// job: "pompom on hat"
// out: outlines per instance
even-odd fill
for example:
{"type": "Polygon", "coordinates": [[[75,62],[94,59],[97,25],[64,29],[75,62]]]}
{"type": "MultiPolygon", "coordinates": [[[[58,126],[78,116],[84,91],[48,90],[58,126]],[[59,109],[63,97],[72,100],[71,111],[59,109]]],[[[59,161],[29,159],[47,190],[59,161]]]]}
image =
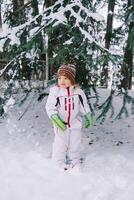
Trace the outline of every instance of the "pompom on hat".
{"type": "Polygon", "coordinates": [[[61,65],[58,70],[57,74],[58,78],[60,76],[65,76],[66,77],[70,80],[72,85],[76,84],[75,83],[76,71],[76,66],[72,64],[66,64],[68,65],[65,64],[63,65],[61,65]]]}

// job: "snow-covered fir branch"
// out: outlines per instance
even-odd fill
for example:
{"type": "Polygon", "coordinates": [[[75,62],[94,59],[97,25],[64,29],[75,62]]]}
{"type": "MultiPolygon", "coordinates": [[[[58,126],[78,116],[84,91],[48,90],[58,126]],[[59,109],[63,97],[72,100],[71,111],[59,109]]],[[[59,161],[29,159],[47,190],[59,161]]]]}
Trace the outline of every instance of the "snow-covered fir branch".
{"type": "Polygon", "coordinates": [[[90,32],[94,30],[93,29],[91,24],[90,22],[92,18],[95,22],[103,23],[103,18],[100,14],[96,13],[93,13],[93,12],[82,5],[81,1],[71,1],[71,3],[64,6],[63,4],[63,0],[58,0],[54,5],[44,9],[40,14],[32,18],[28,21],[23,24],[16,27],[12,27],[11,29],[8,29],[1,33],[0,34],[0,40],[1,52],[4,47],[4,45],[7,40],[11,41],[8,43],[11,45],[15,45],[19,46],[21,42],[20,43],[20,38],[24,30],[28,31],[27,32],[27,40],[30,41],[38,34],[44,29],[50,25],[52,25],[52,27],[56,26],[57,24],[61,24],[68,25],[68,20],[69,20],[66,15],[67,12],[70,12],[70,17],[74,17],[75,18],[74,27],[78,27],[79,31],[80,31],[84,38],[82,39],[88,39],[86,40],[90,43],[94,43],[93,42],[102,50],[114,55],[114,51],[107,50],[98,40],[98,38],[93,37],[90,32]],[[88,25],[88,30],[84,29],[84,25],[88,25]],[[39,22],[38,18],[41,18],[41,22],[39,22]],[[78,9],[78,11],[75,11],[76,6],[78,9]],[[82,11],[84,14],[84,16],[82,16],[82,11]]]}

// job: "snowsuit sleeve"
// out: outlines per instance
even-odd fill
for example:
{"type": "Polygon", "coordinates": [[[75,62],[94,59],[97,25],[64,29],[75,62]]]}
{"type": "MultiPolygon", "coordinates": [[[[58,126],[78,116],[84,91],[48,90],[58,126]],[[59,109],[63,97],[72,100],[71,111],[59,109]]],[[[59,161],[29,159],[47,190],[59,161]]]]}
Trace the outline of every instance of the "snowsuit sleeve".
{"type": "Polygon", "coordinates": [[[48,98],[46,104],[46,111],[50,119],[51,115],[59,113],[57,111],[56,105],[57,101],[57,96],[58,88],[59,87],[55,86],[51,88],[50,89],[50,90],[48,98]]]}
{"type": "Polygon", "coordinates": [[[90,108],[89,108],[88,101],[87,101],[87,98],[84,92],[83,92],[83,90],[81,89],[79,90],[79,94],[81,96],[80,98],[81,98],[82,100],[81,100],[82,102],[80,102],[80,111],[84,116],[85,114],[90,112],[90,108]],[[83,102],[83,103],[82,103],[83,102]]]}

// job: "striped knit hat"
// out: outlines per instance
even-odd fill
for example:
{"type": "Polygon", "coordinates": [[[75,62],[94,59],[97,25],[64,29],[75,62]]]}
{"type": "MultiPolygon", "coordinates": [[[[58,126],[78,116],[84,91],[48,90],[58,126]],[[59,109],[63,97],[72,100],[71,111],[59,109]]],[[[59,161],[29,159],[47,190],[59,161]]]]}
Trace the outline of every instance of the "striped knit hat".
{"type": "Polygon", "coordinates": [[[75,83],[76,70],[76,66],[72,64],[68,64],[66,65],[61,65],[59,69],[58,70],[57,75],[60,76],[64,76],[68,78],[71,82],[72,85],[76,84],[75,83]]]}

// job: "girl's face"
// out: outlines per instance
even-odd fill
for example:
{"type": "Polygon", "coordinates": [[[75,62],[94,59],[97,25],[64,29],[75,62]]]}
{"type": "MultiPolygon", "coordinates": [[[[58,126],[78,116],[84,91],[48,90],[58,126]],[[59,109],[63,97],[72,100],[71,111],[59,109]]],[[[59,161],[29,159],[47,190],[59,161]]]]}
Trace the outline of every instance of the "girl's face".
{"type": "Polygon", "coordinates": [[[72,85],[70,79],[66,78],[68,77],[63,76],[59,76],[58,79],[58,85],[63,88],[66,88],[71,86],[72,85]]]}

